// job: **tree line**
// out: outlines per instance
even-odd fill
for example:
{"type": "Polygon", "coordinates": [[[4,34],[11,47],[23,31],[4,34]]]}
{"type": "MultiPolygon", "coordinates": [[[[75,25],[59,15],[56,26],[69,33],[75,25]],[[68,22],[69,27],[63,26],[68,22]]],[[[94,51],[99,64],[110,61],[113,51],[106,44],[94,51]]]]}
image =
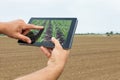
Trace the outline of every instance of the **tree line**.
{"type": "Polygon", "coordinates": [[[108,36],[115,35],[120,35],[120,33],[116,32],[116,33],[112,31],[108,32],[106,32],[107,37],[108,36]]]}
{"type": "Polygon", "coordinates": [[[120,33],[118,32],[108,31],[110,32],[102,33],[75,33],[78,35],[105,35],[109,36],[114,35],[120,35],[120,33]]]}

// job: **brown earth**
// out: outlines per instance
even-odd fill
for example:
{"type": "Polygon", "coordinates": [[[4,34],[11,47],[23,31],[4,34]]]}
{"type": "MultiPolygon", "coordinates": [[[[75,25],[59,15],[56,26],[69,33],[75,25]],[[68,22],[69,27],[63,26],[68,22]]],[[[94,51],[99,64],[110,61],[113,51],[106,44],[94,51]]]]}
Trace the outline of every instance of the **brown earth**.
{"type": "MultiPolygon", "coordinates": [[[[63,73],[59,79],[60,80],[120,80],[120,36],[112,36],[108,37],[104,36],[77,36],[79,35],[75,36],[73,43],[73,47],[72,47],[70,56],[67,64],[63,73]]],[[[4,37],[0,37],[0,80],[12,80],[16,78],[17,77],[33,72],[38,70],[46,66],[47,60],[47,59],[43,53],[38,49],[40,48],[34,47],[22,46],[18,45],[16,40],[10,38],[4,37]]]]}

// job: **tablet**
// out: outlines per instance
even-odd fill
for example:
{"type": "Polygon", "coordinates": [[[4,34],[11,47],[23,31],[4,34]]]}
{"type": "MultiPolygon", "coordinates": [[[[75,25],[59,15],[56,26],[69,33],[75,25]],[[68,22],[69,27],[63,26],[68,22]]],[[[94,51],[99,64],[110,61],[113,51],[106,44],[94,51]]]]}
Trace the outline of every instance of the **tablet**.
{"type": "Polygon", "coordinates": [[[61,45],[64,49],[70,49],[72,46],[73,36],[74,36],[77,25],[77,18],[37,18],[33,17],[35,18],[31,18],[29,22],[27,23],[36,25],[40,26],[44,26],[44,29],[40,30],[33,30],[33,29],[25,35],[27,36],[31,39],[32,43],[30,44],[27,43],[20,40],[18,40],[18,43],[21,45],[25,45],[36,46],[40,47],[38,46],[43,46],[49,48],[54,48],[55,45],[51,42],[51,38],[54,37],[58,40],[59,40],[59,41],[61,45]]]}

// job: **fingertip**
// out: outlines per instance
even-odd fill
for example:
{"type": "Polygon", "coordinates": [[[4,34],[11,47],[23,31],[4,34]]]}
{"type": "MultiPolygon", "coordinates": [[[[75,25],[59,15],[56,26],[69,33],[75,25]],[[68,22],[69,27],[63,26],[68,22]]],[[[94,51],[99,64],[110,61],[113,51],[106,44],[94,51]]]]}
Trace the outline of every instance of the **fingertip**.
{"type": "Polygon", "coordinates": [[[31,42],[30,38],[27,42],[30,44],[31,42]]]}
{"type": "Polygon", "coordinates": [[[44,27],[45,26],[41,26],[30,24],[32,25],[34,29],[43,29],[44,27]]]}
{"type": "Polygon", "coordinates": [[[44,28],[44,26],[35,26],[38,28],[44,28]]]}
{"type": "Polygon", "coordinates": [[[52,37],[51,40],[53,42],[55,42],[55,37],[52,37]]]}
{"type": "Polygon", "coordinates": [[[42,51],[44,47],[42,46],[40,46],[40,48],[42,51]]]}
{"type": "Polygon", "coordinates": [[[50,53],[49,53],[48,49],[42,46],[40,48],[43,53],[49,58],[50,57],[50,53]]]}
{"type": "Polygon", "coordinates": [[[25,36],[23,39],[23,41],[27,42],[29,45],[31,43],[31,39],[30,38],[25,36]]]}
{"type": "Polygon", "coordinates": [[[19,33],[17,35],[16,33],[16,38],[28,43],[31,43],[31,39],[28,37],[19,33]]]}
{"type": "Polygon", "coordinates": [[[54,40],[54,37],[52,37],[51,40],[54,40]]]}
{"type": "Polygon", "coordinates": [[[59,40],[58,40],[54,37],[52,37],[51,41],[54,43],[56,48],[62,48],[61,44],[60,44],[59,40]]]}
{"type": "Polygon", "coordinates": [[[30,28],[37,29],[43,29],[45,27],[43,26],[39,26],[31,24],[28,24],[32,27],[30,28]]]}
{"type": "Polygon", "coordinates": [[[23,39],[24,40],[29,44],[32,42],[30,38],[26,36],[22,35],[24,36],[23,39]]]}

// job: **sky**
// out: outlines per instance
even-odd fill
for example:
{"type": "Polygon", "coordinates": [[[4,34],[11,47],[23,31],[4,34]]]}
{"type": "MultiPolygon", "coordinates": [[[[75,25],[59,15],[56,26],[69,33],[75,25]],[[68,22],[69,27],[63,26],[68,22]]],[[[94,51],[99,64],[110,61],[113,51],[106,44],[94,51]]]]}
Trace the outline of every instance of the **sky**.
{"type": "Polygon", "coordinates": [[[9,21],[19,19],[23,19],[27,23],[31,17],[76,17],[78,20],[78,25],[76,31],[76,33],[105,33],[110,31],[119,32],[120,32],[120,0],[1,0],[0,5],[0,21],[9,21]]]}

